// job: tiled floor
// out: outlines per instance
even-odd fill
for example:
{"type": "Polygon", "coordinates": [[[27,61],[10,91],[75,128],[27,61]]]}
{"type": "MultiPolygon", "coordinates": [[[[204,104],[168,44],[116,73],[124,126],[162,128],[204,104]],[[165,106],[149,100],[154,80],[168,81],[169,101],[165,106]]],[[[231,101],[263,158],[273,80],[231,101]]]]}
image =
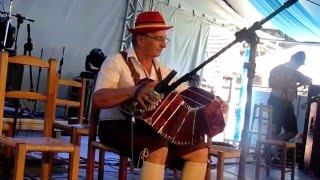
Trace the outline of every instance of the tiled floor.
{"type": "MultiPolygon", "coordinates": [[[[117,180],[117,175],[118,169],[117,164],[119,160],[117,155],[111,153],[107,153],[106,158],[106,163],[104,177],[105,180],[117,180]]],[[[225,165],[224,174],[224,180],[233,180],[237,179],[238,169],[238,160],[228,160],[225,165]]],[[[26,166],[27,168],[26,180],[31,179],[39,179],[37,174],[38,174],[40,166],[40,161],[35,160],[33,161],[38,163],[29,162],[26,166]],[[39,165],[38,167],[34,167],[35,165],[39,165]]],[[[52,180],[60,180],[67,179],[66,168],[60,166],[56,166],[54,170],[52,180]]],[[[280,170],[272,170],[269,178],[266,177],[264,168],[261,169],[260,179],[272,180],[276,180],[280,179],[280,170]]],[[[255,163],[251,162],[252,163],[247,163],[246,168],[246,180],[255,180],[255,163]]],[[[297,169],[295,175],[295,180],[309,180],[320,179],[320,178],[312,177],[309,176],[301,170],[297,169]]],[[[82,157],[86,157],[87,147],[87,137],[82,138],[81,155],[82,157]]],[[[139,179],[139,170],[137,169],[133,176],[131,172],[128,172],[127,180],[135,179],[139,179]]],[[[166,170],[165,176],[165,180],[175,180],[172,170],[166,170]]],[[[86,173],[84,169],[81,169],[79,175],[79,180],[85,180],[85,175],[86,173]]],[[[216,169],[212,167],[211,174],[211,179],[214,180],[216,179],[216,169]]],[[[286,175],[286,179],[290,179],[290,171],[286,175]]],[[[61,154],[60,152],[59,157],[66,157],[66,154],[61,154]]],[[[215,160],[213,157],[213,164],[215,164],[215,160]]],[[[66,138],[65,136],[61,138],[66,138]]],[[[34,155],[37,156],[37,154],[34,155]]]]}

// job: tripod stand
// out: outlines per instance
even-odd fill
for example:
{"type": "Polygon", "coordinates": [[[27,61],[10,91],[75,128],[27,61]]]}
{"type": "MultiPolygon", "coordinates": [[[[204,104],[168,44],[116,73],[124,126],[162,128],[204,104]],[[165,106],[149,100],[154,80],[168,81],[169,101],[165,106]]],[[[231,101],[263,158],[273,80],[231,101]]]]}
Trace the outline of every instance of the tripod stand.
{"type": "MultiPolygon", "coordinates": [[[[27,24],[27,35],[28,33],[27,43],[24,44],[24,55],[27,55],[27,51],[29,56],[31,56],[31,53],[33,49],[33,45],[31,41],[30,30],[30,24],[27,24]]],[[[30,83],[30,91],[33,92],[34,92],[33,79],[32,68],[33,67],[29,66],[30,83]]]]}
{"type": "MultiPolygon", "coordinates": [[[[34,22],[34,20],[26,18],[19,14],[17,14],[12,16],[15,16],[17,19],[17,26],[16,33],[14,51],[16,55],[17,49],[17,42],[19,34],[20,26],[24,21],[25,20],[32,22],[34,22]]],[[[19,115],[18,110],[19,112],[19,106],[21,110],[22,109],[20,106],[19,100],[15,100],[14,103],[15,110],[13,124],[13,137],[15,134],[16,126],[18,117],[19,115]]],[[[30,35],[30,25],[29,23],[27,27],[28,29],[28,41],[25,45],[25,49],[24,54],[25,56],[27,51],[28,51],[30,56],[31,56],[32,46],[30,35]]],[[[30,65],[30,81],[31,91],[33,91],[33,84],[31,67],[30,65]]],[[[24,67],[22,66],[20,67],[22,74],[24,70],[24,67]]],[[[19,83],[19,88],[21,88],[21,86],[22,78],[21,81],[19,83]]]]}

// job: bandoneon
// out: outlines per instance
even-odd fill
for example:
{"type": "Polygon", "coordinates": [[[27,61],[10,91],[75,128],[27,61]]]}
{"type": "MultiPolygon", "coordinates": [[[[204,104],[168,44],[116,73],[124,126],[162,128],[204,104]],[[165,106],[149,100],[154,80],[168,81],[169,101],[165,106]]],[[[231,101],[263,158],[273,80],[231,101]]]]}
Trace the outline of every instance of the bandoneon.
{"type": "Polygon", "coordinates": [[[180,93],[172,92],[164,97],[158,102],[149,106],[146,110],[142,109],[136,102],[126,103],[122,106],[122,112],[143,121],[148,124],[158,133],[172,143],[178,145],[187,145],[196,143],[196,142],[204,140],[204,136],[207,135],[211,137],[223,131],[225,124],[220,102],[215,100],[213,95],[202,89],[191,87],[180,93]]]}

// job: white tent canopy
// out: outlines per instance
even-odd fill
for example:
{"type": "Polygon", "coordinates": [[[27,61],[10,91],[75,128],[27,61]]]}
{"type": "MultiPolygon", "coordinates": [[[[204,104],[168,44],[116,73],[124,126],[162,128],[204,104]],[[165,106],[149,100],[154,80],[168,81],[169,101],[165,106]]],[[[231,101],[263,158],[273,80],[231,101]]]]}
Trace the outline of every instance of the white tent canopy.
{"type": "MultiPolygon", "coordinates": [[[[32,54],[35,56],[40,56],[40,49],[44,49],[43,59],[54,58],[61,59],[62,53],[62,47],[65,46],[64,63],[62,72],[64,77],[74,77],[84,70],[84,64],[85,58],[92,48],[101,48],[107,56],[118,52],[121,40],[121,36],[127,1],[123,0],[94,1],[78,0],[63,0],[59,1],[41,0],[30,0],[26,1],[13,1],[12,14],[20,14],[26,18],[35,19],[34,23],[25,21],[20,27],[18,42],[18,54],[23,54],[23,47],[27,39],[26,24],[31,23],[31,35],[33,46],[33,50],[32,54]]],[[[165,3],[169,2],[168,6],[176,7],[180,4],[181,10],[185,12],[185,22],[181,16],[180,22],[186,23],[188,18],[193,16],[193,10],[195,17],[205,15],[204,19],[208,19],[210,22],[227,25],[234,25],[239,28],[251,25],[251,22],[244,19],[232,9],[222,0],[181,0],[183,1],[172,0],[168,1],[164,0],[159,1],[165,3]]],[[[4,11],[8,11],[9,7],[9,1],[3,1],[4,11]]],[[[11,17],[11,24],[17,26],[16,17],[11,17]]],[[[192,24],[186,24],[185,27],[189,27],[197,28],[192,24]]],[[[146,1],[147,2],[152,2],[156,5],[158,1],[146,1]]],[[[194,61],[200,61],[196,59],[191,59],[194,61]]],[[[247,0],[242,1],[248,4],[247,0]]],[[[165,17],[167,21],[169,17],[165,17]]],[[[185,70],[180,71],[185,73],[185,70]]],[[[203,59],[199,56],[198,58],[203,59]]]]}
{"type": "MultiPolygon", "coordinates": [[[[127,4],[127,0],[90,1],[84,0],[62,0],[58,1],[46,0],[30,0],[26,1],[13,1],[12,14],[20,14],[26,18],[35,19],[34,23],[26,21],[20,26],[19,35],[17,45],[17,54],[23,54],[24,45],[27,41],[27,24],[31,24],[31,35],[33,46],[32,56],[40,57],[41,48],[44,50],[43,59],[56,58],[59,62],[62,58],[62,50],[65,46],[64,61],[62,68],[62,77],[67,78],[71,78],[79,76],[80,72],[85,70],[85,60],[91,49],[96,48],[101,48],[106,56],[110,56],[118,52],[120,48],[122,37],[123,26],[127,4]]],[[[241,28],[252,24],[238,14],[222,0],[184,0],[180,1],[176,0],[165,1],[167,0],[152,1],[145,0],[147,8],[152,7],[162,12],[168,24],[172,24],[176,26],[167,34],[172,41],[164,51],[161,57],[164,63],[179,72],[178,76],[182,75],[201,63],[205,58],[204,53],[210,24],[214,24],[227,26],[229,25],[241,28]],[[153,2],[153,6],[149,6],[148,2],[153,2]]],[[[24,74],[23,87],[29,88],[29,71],[26,67],[24,74]]],[[[8,11],[10,1],[3,1],[3,11],[8,11]]],[[[13,15],[10,23],[17,28],[17,20],[13,15]]],[[[38,70],[33,69],[33,81],[36,82],[38,70]]],[[[40,87],[45,81],[45,77],[40,76],[40,87]]],[[[244,3],[248,0],[242,0],[244,3]]]]}

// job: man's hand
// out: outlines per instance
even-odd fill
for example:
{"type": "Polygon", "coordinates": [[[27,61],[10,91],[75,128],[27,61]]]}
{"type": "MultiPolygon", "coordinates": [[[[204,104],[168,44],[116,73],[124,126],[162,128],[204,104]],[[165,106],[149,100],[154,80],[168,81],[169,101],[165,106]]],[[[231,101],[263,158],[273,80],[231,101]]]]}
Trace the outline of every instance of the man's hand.
{"type": "Polygon", "coordinates": [[[154,82],[145,83],[137,86],[137,87],[134,94],[134,99],[139,102],[139,104],[144,108],[142,109],[147,109],[146,103],[153,104],[155,101],[155,99],[149,97],[150,91],[153,91],[154,86],[157,84],[157,81],[152,81],[154,82]]]}

